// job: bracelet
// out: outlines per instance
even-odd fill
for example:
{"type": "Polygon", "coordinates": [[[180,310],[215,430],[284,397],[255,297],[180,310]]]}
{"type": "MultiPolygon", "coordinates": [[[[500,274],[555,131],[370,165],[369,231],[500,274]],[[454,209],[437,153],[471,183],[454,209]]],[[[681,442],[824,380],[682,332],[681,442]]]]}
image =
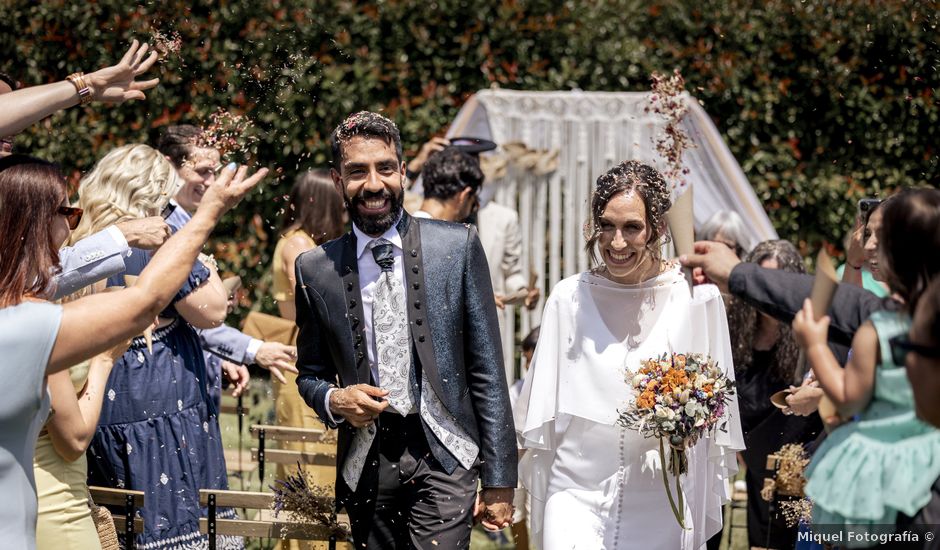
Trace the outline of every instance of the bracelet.
{"type": "Polygon", "coordinates": [[[85,82],[83,72],[77,72],[70,75],[66,78],[75,87],[80,99],[80,105],[86,105],[92,101],[92,92],[85,82]]]}

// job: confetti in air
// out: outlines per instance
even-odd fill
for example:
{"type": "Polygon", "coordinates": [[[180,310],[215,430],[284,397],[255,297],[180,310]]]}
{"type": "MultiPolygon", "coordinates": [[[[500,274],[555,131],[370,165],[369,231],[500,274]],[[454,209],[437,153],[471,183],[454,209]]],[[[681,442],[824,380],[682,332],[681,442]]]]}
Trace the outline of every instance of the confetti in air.
{"type": "Polygon", "coordinates": [[[238,152],[244,151],[257,142],[258,138],[252,133],[254,126],[253,122],[246,116],[234,114],[224,109],[220,108],[210,116],[209,123],[195,140],[195,145],[199,147],[219,150],[222,156],[238,152]]]}
{"type": "Polygon", "coordinates": [[[169,31],[167,34],[157,29],[152,36],[152,43],[159,56],[159,60],[163,61],[171,56],[179,58],[182,47],[182,39],[180,34],[176,31],[169,31]]]}
{"type": "Polygon", "coordinates": [[[651,76],[652,84],[652,93],[650,97],[650,105],[646,107],[646,112],[653,112],[666,119],[666,124],[660,137],[653,140],[657,151],[666,161],[667,167],[663,172],[663,176],[676,188],[684,187],[687,183],[683,177],[690,171],[682,165],[682,157],[685,150],[695,146],[681,126],[681,121],[688,110],[683,94],[685,87],[685,81],[677,68],[670,77],[654,71],[651,76]]]}

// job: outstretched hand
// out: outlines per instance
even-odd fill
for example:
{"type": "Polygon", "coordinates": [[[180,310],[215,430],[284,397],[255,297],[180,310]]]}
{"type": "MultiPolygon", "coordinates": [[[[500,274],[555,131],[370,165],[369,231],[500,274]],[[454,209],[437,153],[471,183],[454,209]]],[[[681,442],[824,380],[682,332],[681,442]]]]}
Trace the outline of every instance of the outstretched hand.
{"type": "Polygon", "coordinates": [[[693,279],[696,284],[715,283],[723,293],[728,291],[728,282],[732,271],[741,261],[729,247],[721,243],[706,241],[694,242],[693,254],[683,255],[679,258],[680,263],[685,267],[693,268],[693,279]]]}
{"type": "Polygon", "coordinates": [[[298,372],[293,363],[296,361],[297,355],[296,347],[272,341],[265,341],[258,349],[255,355],[255,363],[266,369],[283,384],[288,383],[281,371],[291,372],[297,374],[298,372]]]}
{"type": "Polygon", "coordinates": [[[153,51],[147,56],[148,44],[141,45],[135,40],[120,61],[116,64],[85,75],[85,83],[91,89],[93,100],[109,103],[119,103],[134,99],[145,99],[144,90],[152,88],[159,83],[159,79],[155,78],[150,80],[140,81],[135,79],[151,68],[158,58],[157,52],[153,51]]]}
{"type": "Polygon", "coordinates": [[[235,163],[231,163],[221,171],[213,184],[208,187],[197,210],[197,214],[203,213],[212,217],[216,220],[233,207],[267,175],[268,169],[263,167],[252,175],[248,177],[248,166],[238,167],[235,163]]]}

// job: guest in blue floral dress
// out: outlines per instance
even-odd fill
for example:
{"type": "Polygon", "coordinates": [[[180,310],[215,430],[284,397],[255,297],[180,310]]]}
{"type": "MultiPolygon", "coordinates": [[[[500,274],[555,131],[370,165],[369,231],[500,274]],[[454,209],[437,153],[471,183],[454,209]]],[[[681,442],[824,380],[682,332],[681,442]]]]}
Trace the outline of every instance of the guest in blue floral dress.
{"type": "MultiPolygon", "coordinates": [[[[227,489],[227,477],[215,402],[208,396],[206,367],[199,339],[193,327],[208,328],[221,322],[226,312],[226,292],[214,270],[197,260],[187,280],[170,305],[160,315],[152,335],[152,352],[143,336],[135,338],[127,352],[115,363],[108,381],[98,427],[89,451],[89,484],[145,491],[146,495],[142,513],[145,529],[136,541],[141,549],[206,548],[207,538],[199,532],[199,519],[206,511],[199,504],[199,489],[227,489]]],[[[164,170],[167,159],[146,145],[129,145],[110,152],[81,183],[79,204],[87,215],[72,237],[79,238],[86,231],[95,232],[97,225],[113,223],[115,217],[155,215],[161,211],[179,184],[174,169],[164,170]]],[[[126,273],[109,279],[108,286],[125,286],[125,275],[138,275],[150,260],[151,252],[134,248],[125,260],[126,273]]],[[[220,540],[219,548],[241,548],[241,539],[220,540]]],[[[221,510],[220,517],[234,517],[234,510],[221,510]]]]}

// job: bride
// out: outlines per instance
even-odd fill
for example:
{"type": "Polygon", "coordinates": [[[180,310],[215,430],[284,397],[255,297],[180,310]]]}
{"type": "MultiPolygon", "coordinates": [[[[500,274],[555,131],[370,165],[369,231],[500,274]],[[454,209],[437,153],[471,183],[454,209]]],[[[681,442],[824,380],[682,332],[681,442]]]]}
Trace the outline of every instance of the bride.
{"type": "Polygon", "coordinates": [[[515,411],[515,421],[525,454],[520,465],[522,480],[531,495],[532,537],[540,549],[697,549],[722,528],[721,506],[729,497],[726,480],[736,472],[735,452],[744,448],[735,399],[728,405],[723,430],[717,430],[688,450],[689,468],[681,480],[685,501],[685,529],[681,528],[673,515],[663,485],[658,440],[642,438],[636,431],[616,425],[619,410],[635,397],[626,380],[626,370],[638,370],[641,361],[666,353],[708,353],[732,380],[733,370],[724,306],[716,286],[698,286],[693,297],[677,263],[661,261],[660,250],[665,234],[665,214],[671,205],[669,188],[657,170],[633,160],[616,166],[598,179],[591,206],[593,231],[586,244],[595,261],[600,252],[602,267],[564,279],[555,286],[544,309],[540,338],[515,411]]]}

